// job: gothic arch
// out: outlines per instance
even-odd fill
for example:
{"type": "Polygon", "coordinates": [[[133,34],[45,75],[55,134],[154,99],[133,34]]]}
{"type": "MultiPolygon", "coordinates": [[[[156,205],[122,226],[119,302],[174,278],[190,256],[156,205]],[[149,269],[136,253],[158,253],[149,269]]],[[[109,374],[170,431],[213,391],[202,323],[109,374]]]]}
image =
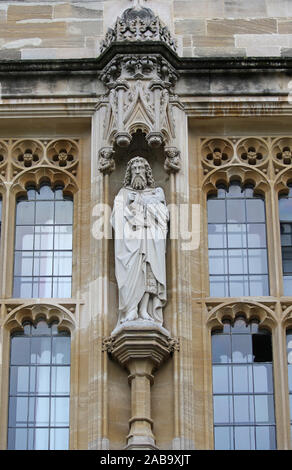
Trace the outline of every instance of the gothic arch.
{"type": "Polygon", "coordinates": [[[39,189],[42,184],[49,182],[53,188],[58,185],[62,185],[64,193],[72,195],[78,191],[78,185],[75,178],[66,170],[62,168],[55,169],[47,165],[31,169],[25,170],[20,173],[16,176],[12,185],[11,190],[14,195],[26,195],[26,189],[28,185],[32,185],[39,189]]]}
{"type": "Polygon", "coordinates": [[[270,330],[274,328],[277,322],[274,311],[270,308],[258,302],[248,301],[244,302],[225,302],[212,308],[208,313],[208,317],[206,323],[210,330],[210,331],[215,328],[223,328],[223,319],[230,319],[233,323],[238,316],[244,316],[248,322],[254,319],[259,321],[260,326],[265,327],[270,330]]]}
{"type": "Polygon", "coordinates": [[[203,181],[202,187],[205,193],[208,194],[210,193],[217,194],[217,187],[220,183],[226,185],[224,186],[229,186],[232,181],[238,180],[242,185],[251,184],[254,186],[254,191],[261,195],[265,195],[268,191],[270,187],[267,176],[264,175],[261,171],[256,168],[250,168],[242,165],[236,164],[223,169],[224,168],[214,169],[208,174],[203,181]]]}
{"type": "Polygon", "coordinates": [[[71,312],[63,306],[46,303],[31,304],[29,303],[24,305],[18,306],[9,313],[3,325],[8,331],[12,332],[18,330],[23,330],[23,323],[26,321],[30,321],[35,325],[39,319],[45,319],[48,323],[52,323],[53,321],[57,321],[59,330],[65,330],[71,333],[75,330],[75,320],[71,312]]]}
{"type": "Polygon", "coordinates": [[[289,190],[288,185],[290,183],[292,183],[292,170],[291,168],[287,168],[282,171],[277,176],[274,183],[274,187],[278,194],[287,194],[289,190]]]}

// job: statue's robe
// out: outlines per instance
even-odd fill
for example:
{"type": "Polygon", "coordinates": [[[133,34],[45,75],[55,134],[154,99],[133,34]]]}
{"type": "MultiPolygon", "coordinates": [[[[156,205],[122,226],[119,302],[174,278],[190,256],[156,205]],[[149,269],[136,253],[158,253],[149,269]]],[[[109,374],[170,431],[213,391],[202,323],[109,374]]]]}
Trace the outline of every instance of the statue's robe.
{"type": "Polygon", "coordinates": [[[128,314],[137,308],[145,292],[156,297],[152,310],[148,312],[152,319],[159,324],[163,324],[162,309],[166,302],[166,272],[165,259],[167,228],[169,216],[162,188],[147,188],[143,190],[135,190],[124,186],[115,198],[112,216],[112,224],[115,231],[115,270],[119,293],[119,320],[126,321],[128,314]]]}

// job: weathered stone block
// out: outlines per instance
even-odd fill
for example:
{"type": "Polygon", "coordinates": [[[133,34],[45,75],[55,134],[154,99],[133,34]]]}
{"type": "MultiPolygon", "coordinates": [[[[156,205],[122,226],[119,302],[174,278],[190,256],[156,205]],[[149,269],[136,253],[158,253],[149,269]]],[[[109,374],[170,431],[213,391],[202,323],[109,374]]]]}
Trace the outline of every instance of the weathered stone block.
{"type": "Polygon", "coordinates": [[[191,36],[185,36],[187,37],[183,37],[183,47],[190,47],[192,44],[192,40],[191,36]]]}
{"type": "Polygon", "coordinates": [[[207,34],[218,36],[225,36],[235,34],[258,34],[277,33],[277,23],[276,19],[266,18],[261,18],[257,19],[221,19],[207,20],[207,34]]]}
{"type": "Polygon", "coordinates": [[[11,60],[17,60],[21,59],[21,51],[19,50],[11,49],[3,49],[1,50],[0,51],[0,59],[11,60]]]}
{"type": "Polygon", "coordinates": [[[246,50],[242,48],[231,48],[225,47],[227,48],[219,47],[204,47],[198,48],[200,47],[195,47],[194,50],[194,56],[207,57],[233,57],[237,56],[242,57],[246,56],[246,50]]]}
{"type": "Polygon", "coordinates": [[[31,19],[52,19],[53,6],[47,4],[43,5],[37,4],[32,6],[28,5],[24,7],[20,5],[13,5],[9,4],[7,12],[7,22],[25,21],[31,19]]]}
{"type": "Polygon", "coordinates": [[[186,19],[184,20],[179,20],[175,22],[175,33],[178,34],[183,34],[204,35],[206,32],[206,28],[205,21],[200,19],[196,20],[190,19],[186,19]]]}
{"type": "Polygon", "coordinates": [[[77,21],[79,22],[75,22],[69,23],[67,25],[67,30],[68,34],[73,35],[80,35],[84,37],[91,36],[95,36],[102,35],[103,33],[103,22],[101,21],[77,21]]]}
{"type": "Polygon", "coordinates": [[[55,5],[53,17],[56,18],[102,18],[103,11],[99,10],[91,8],[87,8],[80,3],[78,4],[80,5],[65,3],[55,5]]]}
{"type": "Polygon", "coordinates": [[[254,57],[275,57],[280,56],[280,52],[281,50],[280,46],[273,46],[257,47],[257,45],[252,46],[254,47],[247,47],[246,50],[247,56],[254,57]]]}
{"type": "Polygon", "coordinates": [[[279,20],[278,23],[278,32],[281,34],[292,34],[292,18],[289,20],[284,20],[286,21],[279,20]]]}
{"type": "Polygon", "coordinates": [[[183,56],[186,57],[192,57],[193,55],[193,49],[190,47],[187,47],[183,48],[183,56]]]}
{"type": "Polygon", "coordinates": [[[217,37],[213,36],[192,36],[194,46],[203,47],[227,47],[229,46],[234,47],[235,43],[234,37],[232,36],[225,36],[227,37],[221,36],[217,37]]]}
{"type": "Polygon", "coordinates": [[[262,35],[256,34],[253,35],[250,34],[246,35],[235,35],[235,45],[238,47],[266,47],[267,53],[271,46],[277,46],[288,47],[290,44],[292,47],[292,35],[284,34],[275,34],[271,35],[265,34],[262,35]]]}
{"type": "Polygon", "coordinates": [[[42,43],[42,47],[49,48],[57,48],[55,47],[70,48],[83,47],[84,45],[84,38],[81,36],[75,36],[69,35],[71,36],[56,38],[47,38],[43,39],[42,43]]]}
{"type": "Polygon", "coordinates": [[[292,2],[289,0],[266,0],[267,15],[273,17],[283,17],[288,18],[286,17],[292,16],[292,2]]]}
{"type": "Polygon", "coordinates": [[[175,0],[173,6],[174,4],[174,16],[180,18],[208,18],[220,17],[224,16],[223,12],[224,12],[223,0],[183,0],[181,1],[175,0]]]}
{"type": "Polygon", "coordinates": [[[1,37],[7,40],[11,41],[15,39],[21,39],[30,37],[51,38],[58,38],[66,35],[66,23],[62,22],[49,22],[47,23],[18,23],[12,24],[14,23],[5,24],[1,25],[1,37]]]}
{"type": "Polygon", "coordinates": [[[281,56],[284,57],[292,57],[292,48],[282,48],[281,51],[281,56]]]}
{"type": "Polygon", "coordinates": [[[225,18],[246,18],[263,17],[267,16],[266,0],[255,0],[257,1],[249,0],[236,0],[238,1],[230,0],[224,0],[224,12],[222,16],[225,18]]]}

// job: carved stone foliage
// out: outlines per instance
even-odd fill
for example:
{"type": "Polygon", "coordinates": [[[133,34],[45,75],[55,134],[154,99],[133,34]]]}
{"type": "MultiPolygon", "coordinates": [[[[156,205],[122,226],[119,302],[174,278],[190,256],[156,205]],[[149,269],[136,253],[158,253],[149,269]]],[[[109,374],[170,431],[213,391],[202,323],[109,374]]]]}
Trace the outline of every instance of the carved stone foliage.
{"type": "Polygon", "coordinates": [[[281,171],[285,168],[292,167],[292,137],[282,137],[282,138],[274,140],[272,148],[272,152],[273,162],[275,169],[275,173],[279,173],[281,171]]]}
{"type": "Polygon", "coordinates": [[[14,162],[17,167],[24,168],[29,168],[34,166],[41,162],[44,152],[43,146],[40,142],[33,140],[21,140],[16,143],[12,150],[12,155],[14,162]]]}
{"type": "Polygon", "coordinates": [[[202,162],[205,170],[204,173],[208,173],[212,168],[222,166],[229,163],[233,156],[234,152],[233,147],[231,143],[224,139],[214,138],[216,139],[211,139],[204,142],[201,149],[201,153],[203,158],[202,162]]]}
{"type": "Polygon", "coordinates": [[[155,16],[151,9],[139,6],[135,6],[124,11],[122,17],[118,18],[113,28],[109,28],[104,39],[101,44],[101,53],[114,42],[135,41],[160,41],[168,45],[172,50],[176,51],[176,45],[175,41],[172,37],[168,28],[162,24],[159,18],[155,16]]]}
{"type": "Polygon", "coordinates": [[[6,178],[14,180],[21,172],[37,170],[44,167],[51,168],[57,168],[71,174],[74,178],[77,174],[79,154],[79,149],[78,140],[64,139],[49,140],[43,139],[8,139],[5,143],[0,140],[0,157],[2,154],[2,160],[0,159],[0,174],[6,176],[6,178]]]}
{"type": "Polygon", "coordinates": [[[241,161],[249,165],[256,166],[262,166],[265,162],[267,158],[268,154],[268,149],[266,144],[260,139],[252,138],[242,140],[237,147],[237,154],[241,161]]]}
{"type": "Polygon", "coordinates": [[[76,167],[78,163],[78,148],[75,142],[68,140],[57,140],[52,143],[48,146],[47,155],[49,162],[55,166],[65,168],[66,168],[68,171],[69,167],[73,174],[76,174],[76,167]]]}
{"type": "Polygon", "coordinates": [[[237,165],[256,169],[263,173],[272,177],[274,174],[278,174],[292,167],[292,137],[280,137],[260,136],[241,138],[243,137],[213,137],[201,139],[200,151],[202,158],[201,160],[204,174],[208,174],[217,167],[237,165]]]}

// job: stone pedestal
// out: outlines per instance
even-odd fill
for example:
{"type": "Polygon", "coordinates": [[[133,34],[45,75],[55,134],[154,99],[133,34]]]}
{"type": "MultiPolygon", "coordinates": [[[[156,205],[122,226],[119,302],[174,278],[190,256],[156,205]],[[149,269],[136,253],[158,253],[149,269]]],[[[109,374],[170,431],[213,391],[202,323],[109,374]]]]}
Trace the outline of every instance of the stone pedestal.
{"type": "Polygon", "coordinates": [[[123,325],[116,327],[107,343],[107,348],[111,355],[124,367],[129,371],[129,382],[131,386],[131,418],[129,422],[130,429],[127,438],[127,449],[132,450],[144,449],[153,450],[157,449],[153,432],[153,422],[151,418],[151,392],[150,388],[154,381],[153,372],[158,369],[162,362],[167,359],[174,348],[174,342],[170,337],[169,332],[164,328],[153,322],[139,320],[126,322],[123,325]]]}

